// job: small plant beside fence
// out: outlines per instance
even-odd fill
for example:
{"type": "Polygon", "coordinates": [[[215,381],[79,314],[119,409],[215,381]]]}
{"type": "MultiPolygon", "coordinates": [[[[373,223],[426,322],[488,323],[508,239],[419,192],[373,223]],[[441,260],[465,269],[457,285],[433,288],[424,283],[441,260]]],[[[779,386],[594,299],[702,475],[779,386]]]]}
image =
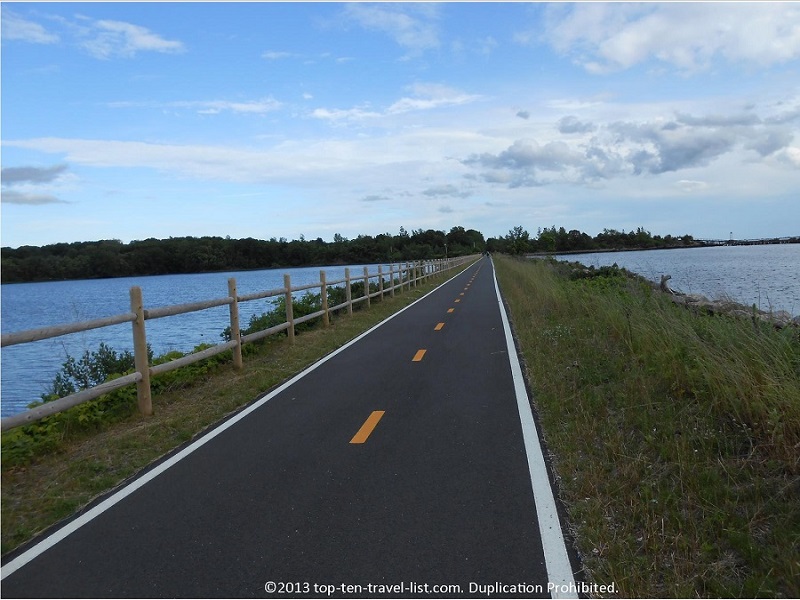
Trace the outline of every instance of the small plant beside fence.
{"type": "Polygon", "coordinates": [[[228,280],[228,296],[221,298],[149,309],[145,308],[141,287],[135,286],[130,289],[130,312],[92,320],[4,334],[0,343],[2,347],[31,342],[130,322],[132,326],[135,371],[129,374],[45,403],[29,410],[2,419],[2,431],[28,424],[78,405],[123,387],[136,384],[138,408],[142,415],[152,415],[151,377],[189,365],[227,351],[232,351],[234,369],[241,369],[243,365],[242,346],[285,331],[290,341],[294,342],[296,326],[319,317],[325,327],[329,326],[331,313],[345,309],[352,315],[353,305],[363,302],[368,306],[373,298],[409,290],[420,282],[474,260],[475,256],[409,262],[404,265],[390,265],[388,273],[379,265],[376,273],[370,273],[366,266],[361,274],[353,275],[347,267],[344,279],[328,281],[324,270],[320,271],[320,282],[292,287],[290,274],[284,274],[284,287],[243,295],[238,294],[235,277],[228,280]],[[230,334],[228,341],[158,365],[150,365],[145,323],[149,320],[204,310],[225,305],[229,306],[230,334]],[[239,320],[239,303],[275,297],[284,299],[286,318],[285,322],[242,336],[239,320]],[[293,314],[293,292],[320,289],[321,310],[296,318],[293,314]],[[346,301],[334,306],[328,306],[328,288],[344,284],[346,301]],[[352,298],[353,283],[363,282],[363,296],[352,298]],[[370,286],[371,279],[377,279],[376,285],[370,286]]]}

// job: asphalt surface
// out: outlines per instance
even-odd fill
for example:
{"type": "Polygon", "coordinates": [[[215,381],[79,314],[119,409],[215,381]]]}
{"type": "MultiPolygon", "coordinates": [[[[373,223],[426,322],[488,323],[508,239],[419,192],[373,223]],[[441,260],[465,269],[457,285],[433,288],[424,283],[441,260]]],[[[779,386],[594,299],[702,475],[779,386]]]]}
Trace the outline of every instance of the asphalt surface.
{"type": "Polygon", "coordinates": [[[549,597],[547,572],[504,330],[498,304],[491,261],[484,258],[415,304],[238,418],[214,430],[200,447],[191,446],[126,491],[127,495],[102,512],[96,507],[87,522],[42,551],[23,566],[3,565],[2,597],[300,597],[491,597],[545,597],[549,597]],[[441,590],[432,587],[441,584],[457,587],[441,590]]]}

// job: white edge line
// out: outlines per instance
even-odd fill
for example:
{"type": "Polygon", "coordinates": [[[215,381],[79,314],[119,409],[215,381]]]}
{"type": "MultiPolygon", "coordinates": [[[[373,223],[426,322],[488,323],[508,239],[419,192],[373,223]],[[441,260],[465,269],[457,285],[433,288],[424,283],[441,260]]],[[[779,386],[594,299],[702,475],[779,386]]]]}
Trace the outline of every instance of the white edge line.
{"type": "Polygon", "coordinates": [[[319,360],[229,419],[176,454],[128,484],[85,513],[73,520],[2,567],[1,580],[12,574],[101,514],[136,491],[199,448],[265,404],[271,399],[326,362],[406,310],[410,308],[454,279],[479,261],[475,261],[429,292],[361,334],[352,340],[319,360]]]}
{"type": "Polygon", "coordinates": [[[526,452],[548,578],[548,583],[556,586],[551,593],[553,598],[579,598],[563,535],[552,488],[546,466],[524,379],[506,311],[502,299],[493,263],[492,263],[494,282],[505,335],[526,452]]]}

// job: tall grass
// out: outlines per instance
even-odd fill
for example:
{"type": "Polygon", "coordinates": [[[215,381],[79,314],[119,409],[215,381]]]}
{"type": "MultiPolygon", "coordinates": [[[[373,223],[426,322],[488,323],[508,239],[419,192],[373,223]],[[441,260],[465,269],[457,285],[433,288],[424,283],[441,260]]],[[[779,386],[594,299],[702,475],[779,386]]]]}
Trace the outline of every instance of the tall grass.
{"type": "Polygon", "coordinates": [[[551,453],[574,537],[588,578],[602,584],[614,582],[623,597],[800,597],[800,340],[797,329],[776,330],[767,325],[733,317],[699,315],[675,305],[644,282],[615,268],[595,277],[571,278],[569,268],[552,262],[495,259],[500,286],[510,308],[548,448],[551,453]]]}

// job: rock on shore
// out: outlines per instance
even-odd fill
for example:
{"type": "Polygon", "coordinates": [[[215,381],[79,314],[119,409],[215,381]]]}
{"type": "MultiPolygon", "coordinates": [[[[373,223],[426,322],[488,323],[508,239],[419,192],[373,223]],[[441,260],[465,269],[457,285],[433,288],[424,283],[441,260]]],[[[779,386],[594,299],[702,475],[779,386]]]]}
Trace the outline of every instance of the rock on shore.
{"type": "Polygon", "coordinates": [[[704,311],[711,314],[721,314],[743,318],[749,318],[771,324],[780,329],[789,326],[795,326],[800,327],[800,316],[794,317],[786,311],[766,311],[758,310],[755,306],[749,307],[742,304],[727,300],[711,300],[700,294],[686,294],[669,289],[664,292],[669,294],[673,302],[691,309],[704,311]]]}

